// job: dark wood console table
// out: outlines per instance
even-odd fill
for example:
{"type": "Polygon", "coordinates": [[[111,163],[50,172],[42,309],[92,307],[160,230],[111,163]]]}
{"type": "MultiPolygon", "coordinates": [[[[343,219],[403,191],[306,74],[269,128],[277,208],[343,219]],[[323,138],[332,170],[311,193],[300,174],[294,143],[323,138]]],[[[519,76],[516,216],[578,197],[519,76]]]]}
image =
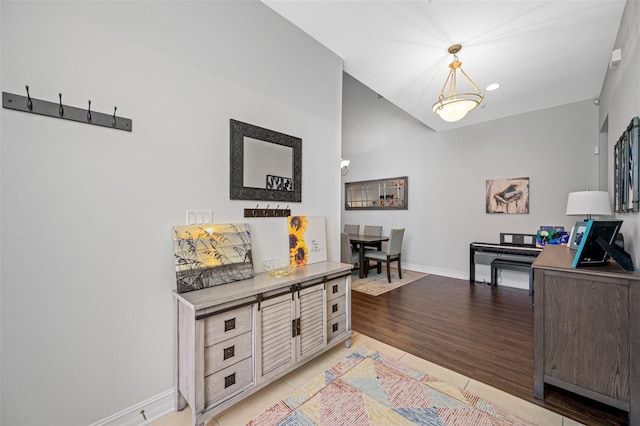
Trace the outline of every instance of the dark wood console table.
{"type": "Polygon", "coordinates": [[[547,246],[533,263],[535,287],[534,303],[534,393],[537,399],[544,399],[544,383],[556,386],[629,412],[629,425],[640,425],[640,275],[636,272],[627,272],[613,262],[601,267],[571,268],[575,252],[564,246],[547,246]]]}

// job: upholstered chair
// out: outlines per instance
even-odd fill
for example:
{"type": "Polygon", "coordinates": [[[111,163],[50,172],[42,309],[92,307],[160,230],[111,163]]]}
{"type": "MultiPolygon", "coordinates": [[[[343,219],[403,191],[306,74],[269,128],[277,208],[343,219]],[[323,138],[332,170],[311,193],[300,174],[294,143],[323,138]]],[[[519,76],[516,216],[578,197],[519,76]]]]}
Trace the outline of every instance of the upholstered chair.
{"type": "Polygon", "coordinates": [[[403,238],[405,230],[406,229],[403,228],[399,229],[391,229],[390,237],[387,249],[386,251],[365,251],[365,260],[367,268],[365,268],[366,274],[368,276],[369,266],[369,262],[372,260],[376,261],[379,274],[381,271],[381,264],[383,261],[386,265],[388,282],[391,283],[390,263],[396,261],[397,263],[399,279],[402,279],[401,266],[401,254],[403,238]]]}
{"type": "Polygon", "coordinates": [[[341,235],[341,263],[351,263],[355,266],[359,261],[359,253],[353,250],[350,241],[348,234],[343,232],[341,235]]]}

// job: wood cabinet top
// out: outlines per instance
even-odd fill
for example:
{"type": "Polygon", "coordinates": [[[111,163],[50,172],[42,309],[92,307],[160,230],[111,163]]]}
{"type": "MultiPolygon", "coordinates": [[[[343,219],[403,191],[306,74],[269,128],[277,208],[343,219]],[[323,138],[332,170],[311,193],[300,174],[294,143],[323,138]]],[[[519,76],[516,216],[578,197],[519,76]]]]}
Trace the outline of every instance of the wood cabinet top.
{"type": "Polygon", "coordinates": [[[625,270],[614,261],[610,259],[607,265],[601,266],[592,266],[573,268],[571,265],[573,261],[576,251],[569,248],[563,245],[547,245],[538,256],[531,267],[537,268],[555,270],[575,273],[589,275],[594,275],[606,277],[621,278],[640,281],[640,273],[637,271],[630,272],[625,270]]]}
{"type": "Polygon", "coordinates": [[[253,278],[229,283],[195,291],[180,293],[174,292],[174,297],[191,307],[195,311],[235,301],[260,294],[288,287],[294,284],[307,282],[346,273],[352,269],[353,265],[335,262],[321,262],[295,268],[290,275],[283,277],[273,277],[267,273],[256,274],[253,278]]]}

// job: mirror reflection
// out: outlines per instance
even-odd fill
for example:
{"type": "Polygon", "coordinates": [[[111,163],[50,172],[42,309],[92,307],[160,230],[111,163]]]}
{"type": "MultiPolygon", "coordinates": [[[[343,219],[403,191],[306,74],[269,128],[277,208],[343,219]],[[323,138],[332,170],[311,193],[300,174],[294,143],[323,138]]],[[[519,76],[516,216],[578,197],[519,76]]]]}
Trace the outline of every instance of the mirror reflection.
{"type": "Polygon", "coordinates": [[[275,144],[245,136],[244,141],[244,168],[243,179],[245,187],[260,188],[272,190],[282,190],[293,191],[293,148],[275,144]]]}
{"type": "Polygon", "coordinates": [[[372,209],[379,210],[402,209],[408,209],[407,176],[400,177],[345,183],[345,210],[357,210],[372,209]]]}

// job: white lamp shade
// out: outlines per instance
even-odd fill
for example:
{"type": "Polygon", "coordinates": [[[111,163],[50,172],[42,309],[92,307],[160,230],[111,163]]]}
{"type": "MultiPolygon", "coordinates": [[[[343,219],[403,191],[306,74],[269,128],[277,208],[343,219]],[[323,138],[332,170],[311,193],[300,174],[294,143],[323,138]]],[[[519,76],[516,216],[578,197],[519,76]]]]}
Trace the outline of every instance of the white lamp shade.
{"type": "MultiPolygon", "coordinates": [[[[433,105],[433,111],[445,121],[450,122],[455,122],[460,120],[466,116],[467,114],[478,106],[480,101],[471,99],[457,97],[452,99],[444,99],[437,102],[433,105]]],[[[476,96],[474,94],[465,96],[476,96]]]]}
{"type": "Polygon", "coordinates": [[[566,215],[585,215],[589,216],[593,215],[600,216],[608,216],[612,215],[611,205],[610,205],[608,192],[604,191],[579,191],[569,193],[566,210],[566,215]]]}

